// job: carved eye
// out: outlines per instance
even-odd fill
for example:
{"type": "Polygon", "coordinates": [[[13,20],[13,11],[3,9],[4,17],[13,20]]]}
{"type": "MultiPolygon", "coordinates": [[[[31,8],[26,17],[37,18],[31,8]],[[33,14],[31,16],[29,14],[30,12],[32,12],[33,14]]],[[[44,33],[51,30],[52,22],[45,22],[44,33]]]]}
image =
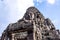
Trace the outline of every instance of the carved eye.
{"type": "Polygon", "coordinates": [[[38,14],[37,17],[38,18],[39,18],[38,14]]]}
{"type": "Polygon", "coordinates": [[[25,19],[30,20],[30,16],[28,14],[27,16],[26,14],[25,19]]]}

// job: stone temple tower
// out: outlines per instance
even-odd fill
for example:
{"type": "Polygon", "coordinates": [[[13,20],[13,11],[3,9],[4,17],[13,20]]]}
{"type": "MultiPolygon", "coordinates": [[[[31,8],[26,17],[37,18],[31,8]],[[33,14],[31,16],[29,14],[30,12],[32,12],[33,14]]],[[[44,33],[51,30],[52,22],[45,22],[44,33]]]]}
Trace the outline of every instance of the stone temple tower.
{"type": "Polygon", "coordinates": [[[39,12],[40,11],[36,9],[38,8],[33,7],[29,7],[26,11],[26,12],[23,17],[23,18],[19,20],[15,23],[13,23],[9,24],[7,28],[6,27],[6,31],[5,29],[4,32],[2,34],[1,40],[60,40],[60,34],[59,30],[56,30],[55,27],[49,18],[45,19],[45,17],[39,12]]]}

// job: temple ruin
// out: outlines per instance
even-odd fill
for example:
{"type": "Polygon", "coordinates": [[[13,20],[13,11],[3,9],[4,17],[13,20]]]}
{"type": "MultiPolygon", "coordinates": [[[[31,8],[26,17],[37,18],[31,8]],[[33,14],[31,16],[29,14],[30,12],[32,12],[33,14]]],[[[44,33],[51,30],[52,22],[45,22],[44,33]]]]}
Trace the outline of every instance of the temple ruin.
{"type": "Polygon", "coordinates": [[[45,18],[40,12],[37,8],[33,7],[29,7],[26,11],[26,12],[23,17],[23,18],[19,20],[15,23],[13,23],[9,24],[2,34],[1,39],[2,40],[60,40],[60,31],[58,29],[57,31],[54,25],[49,18],[45,18]]]}

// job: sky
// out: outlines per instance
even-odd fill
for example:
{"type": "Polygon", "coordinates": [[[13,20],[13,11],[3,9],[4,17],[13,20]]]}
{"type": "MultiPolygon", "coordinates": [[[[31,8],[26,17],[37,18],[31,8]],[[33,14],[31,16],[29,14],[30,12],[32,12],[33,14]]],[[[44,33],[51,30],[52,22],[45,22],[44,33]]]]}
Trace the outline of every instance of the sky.
{"type": "Polygon", "coordinates": [[[46,18],[50,18],[50,19],[53,23],[55,25],[56,29],[59,29],[60,31],[60,26],[59,28],[60,24],[59,26],[60,22],[60,17],[59,19],[60,15],[60,0],[0,0],[0,37],[2,33],[4,30],[5,30],[8,25],[8,24],[17,22],[18,20],[22,18],[25,13],[27,8],[31,6],[35,6],[45,17],[46,18]]]}

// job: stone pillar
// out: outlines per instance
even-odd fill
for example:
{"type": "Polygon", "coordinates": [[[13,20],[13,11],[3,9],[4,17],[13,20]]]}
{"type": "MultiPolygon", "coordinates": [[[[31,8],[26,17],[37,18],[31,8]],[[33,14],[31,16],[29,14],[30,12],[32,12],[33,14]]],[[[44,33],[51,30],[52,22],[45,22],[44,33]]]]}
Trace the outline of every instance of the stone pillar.
{"type": "Polygon", "coordinates": [[[35,38],[36,33],[35,35],[36,29],[35,22],[33,22],[33,40],[36,40],[36,36],[35,38]]]}
{"type": "Polygon", "coordinates": [[[12,34],[12,40],[14,40],[14,35],[16,34],[12,34]]]}

